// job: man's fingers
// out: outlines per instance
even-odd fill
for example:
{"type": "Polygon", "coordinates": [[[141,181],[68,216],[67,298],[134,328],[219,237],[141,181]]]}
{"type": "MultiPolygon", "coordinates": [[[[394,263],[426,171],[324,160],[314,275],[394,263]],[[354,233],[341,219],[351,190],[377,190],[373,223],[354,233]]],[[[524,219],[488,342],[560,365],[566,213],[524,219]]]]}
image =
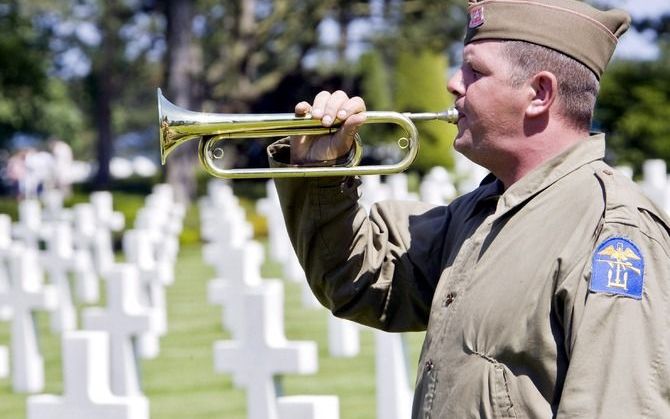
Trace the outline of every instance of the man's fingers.
{"type": "Polygon", "coordinates": [[[347,119],[350,116],[365,111],[366,107],[364,102],[362,98],[356,96],[349,99],[343,103],[338,111],[337,116],[338,119],[343,120],[347,119]]]}
{"type": "Polygon", "coordinates": [[[355,135],[358,130],[360,126],[364,124],[366,120],[366,113],[355,113],[346,119],[344,121],[340,129],[342,131],[342,135],[346,138],[351,138],[355,135]]]}
{"type": "Polygon", "coordinates": [[[323,118],[324,114],[325,108],[331,96],[330,92],[322,91],[316,95],[313,102],[312,109],[312,115],[315,119],[319,119],[323,118]]]}
{"type": "Polygon", "coordinates": [[[322,124],[325,126],[331,126],[337,118],[338,111],[340,110],[342,105],[349,99],[348,95],[344,91],[338,90],[332,94],[326,105],[324,110],[324,114],[322,118],[322,124]]]}
{"type": "Polygon", "coordinates": [[[295,106],[295,110],[294,111],[296,116],[303,116],[310,112],[311,108],[311,106],[308,102],[304,101],[302,101],[295,106]]]}

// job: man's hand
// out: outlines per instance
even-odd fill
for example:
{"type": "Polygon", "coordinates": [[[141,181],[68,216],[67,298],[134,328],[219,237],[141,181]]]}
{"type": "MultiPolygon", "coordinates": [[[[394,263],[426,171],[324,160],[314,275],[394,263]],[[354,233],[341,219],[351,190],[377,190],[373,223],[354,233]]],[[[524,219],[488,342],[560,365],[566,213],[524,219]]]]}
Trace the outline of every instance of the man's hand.
{"type": "Polygon", "coordinates": [[[342,123],[338,130],[333,134],[318,136],[291,136],[291,163],[296,164],[306,164],[334,160],[347,154],[350,150],[359,127],[363,124],[366,118],[364,113],[366,109],[364,101],[359,97],[349,98],[345,92],[337,91],[333,93],[322,91],[315,97],[312,105],[304,101],[296,105],[295,110],[296,116],[303,116],[310,112],[313,119],[319,119],[324,127],[331,127],[337,120],[342,123]]]}

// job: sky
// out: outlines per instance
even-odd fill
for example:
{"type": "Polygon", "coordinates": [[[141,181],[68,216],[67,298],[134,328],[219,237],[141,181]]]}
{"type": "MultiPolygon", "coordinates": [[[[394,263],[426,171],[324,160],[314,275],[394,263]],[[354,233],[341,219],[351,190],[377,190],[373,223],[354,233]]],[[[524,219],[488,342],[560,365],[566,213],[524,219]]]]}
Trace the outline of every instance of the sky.
{"type": "MultiPolygon", "coordinates": [[[[650,31],[641,33],[632,28],[622,36],[615,52],[615,58],[639,60],[653,60],[658,58],[660,51],[654,40],[654,33],[650,31]]],[[[651,18],[670,12],[670,0],[586,0],[590,3],[597,4],[599,8],[621,8],[629,12],[634,19],[651,18]]],[[[361,20],[353,23],[349,30],[350,41],[354,44],[348,49],[347,54],[350,58],[356,58],[365,48],[365,42],[359,43],[355,40],[364,41],[371,27],[369,20],[361,20]]],[[[334,20],[326,20],[319,27],[321,39],[326,44],[334,44],[338,36],[339,30],[334,20]]],[[[307,66],[315,66],[321,60],[336,59],[327,54],[308,57],[307,66]]],[[[376,0],[373,5],[379,4],[376,0]]],[[[373,18],[375,12],[373,9],[373,18]]]]}
{"type": "MultiPolygon", "coordinates": [[[[651,31],[640,33],[632,29],[622,36],[614,56],[620,58],[633,59],[652,60],[657,58],[659,54],[659,50],[653,41],[654,37],[651,31]]],[[[670,0],[601,0],[601,2],[611,6],[621,8],[629,12],[634,19],[647,18],[652,18],[670,12],[670,0]]]]}

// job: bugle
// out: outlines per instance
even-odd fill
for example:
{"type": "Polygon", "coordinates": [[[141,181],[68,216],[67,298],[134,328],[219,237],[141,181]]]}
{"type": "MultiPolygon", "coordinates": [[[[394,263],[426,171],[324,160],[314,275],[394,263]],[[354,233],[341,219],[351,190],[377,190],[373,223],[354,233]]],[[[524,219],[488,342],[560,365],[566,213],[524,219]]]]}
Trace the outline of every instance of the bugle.
{"type": "Polygon", "coordinates": [[[312,119],[311,115],[299,116],[289,113],[267,114],[228,114],[197,112],[184,109],[175,105],[166,99],[158,88],[157,92],[159,121],[161,161],[164,165],[169,154],[180,145],[193,139],[199,139],[198,156],[204,170],[212,176],[222,178],[274,178],[330,176],[347,176],[371,174],[389,174],[401,172],[407,169],[415,159],[418,152],[418,131],[412,121],[441,120],[455,124],[459,116],[456,109],[433,113],[402,113],[386,111],[366,111],[366,124],[394,123],[404,130],[405,136],[398,140],[399,147],[407,150],[405,156],[395,164],[359,166],[362,155],[362,145],[356,142],[354,155],[346,166],[324,167],[295,166],[274,168],[248,168],[226,169],[217,166],[215,162],[223,158],[223,149],[218,145],[222,141],[236,139],[251,139],[287,136],[330,134],[338,129],[337,123],[330,127],[323,127],[320,120],[312,119]]]}

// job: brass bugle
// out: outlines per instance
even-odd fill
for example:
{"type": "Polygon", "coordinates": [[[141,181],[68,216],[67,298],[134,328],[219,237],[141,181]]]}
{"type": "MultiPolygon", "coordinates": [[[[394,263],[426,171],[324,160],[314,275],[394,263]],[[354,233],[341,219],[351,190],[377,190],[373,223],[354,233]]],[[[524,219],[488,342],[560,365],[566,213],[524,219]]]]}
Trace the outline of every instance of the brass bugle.
{"type": "Polygon", "coordinates": [[[325,176],[347,176],[373,174],[380,175],[398,173],[407,169],[415,159],[418,152],[418,131],[412,121],[439,120],[454,123],[458,120],[458,111],[452,108],[442,112],[430,113],[402,113],[386,111],[366,111],[366,124],[390,123],[398,125],[405,131],[405,136],[398,140],[399,147],[407,150],[404,156],[398,163],[382,165],[360,165],[363,146],[356,141],[353,156],[345,166],[330,166],[324,167],[298,166],[267,168],[248,168],[226,169],[217,166],[215,162],[223,158],[223,150],[218,144],[222,141],[236,139],[248,139],[308,135],[322,135],[332,133],[338,129],[337,121],[332,127],[323,127],[320,120],[312,119],[311,115],[299,116],[288,113],[266,114],[228,114],[196,112],[181,108],[167,100],[159,88],[157,92],[159,121],[161,161],[164,165],[169,154],[180,145],[190,140],[199,138],[198,156],[204,170],[214,177],[235,179],[256,178],[314,177],[325,176]]]}

